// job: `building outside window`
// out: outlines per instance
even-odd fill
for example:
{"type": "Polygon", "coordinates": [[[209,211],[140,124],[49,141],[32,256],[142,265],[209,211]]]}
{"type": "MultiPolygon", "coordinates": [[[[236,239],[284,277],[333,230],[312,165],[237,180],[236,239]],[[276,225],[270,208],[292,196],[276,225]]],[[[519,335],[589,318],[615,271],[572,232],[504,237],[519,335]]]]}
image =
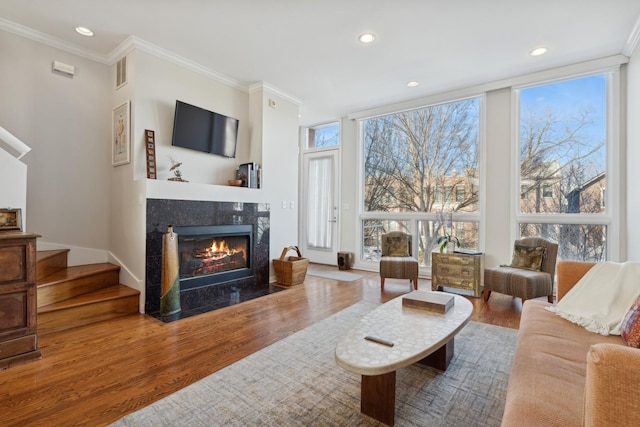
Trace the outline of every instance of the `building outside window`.
{"type": "Polygon", "coordinates": [[[457,235],[464,248],[477,249],[480,217],[478,199],[480,166],[479,161],[479,121],[480,98],[472,98],[453,102],[429,106],[424,108],[365,119],[361,121],[363,175],[361,209],[362,236],[361,257],[363,261],[375,261],[379,260],[380,236],[386,232],[400,230],[412,234],[415,248],[414,254],[422,267],[431,266],[430,252],[437,247],[435,240],[446,232],[457,235]]]}

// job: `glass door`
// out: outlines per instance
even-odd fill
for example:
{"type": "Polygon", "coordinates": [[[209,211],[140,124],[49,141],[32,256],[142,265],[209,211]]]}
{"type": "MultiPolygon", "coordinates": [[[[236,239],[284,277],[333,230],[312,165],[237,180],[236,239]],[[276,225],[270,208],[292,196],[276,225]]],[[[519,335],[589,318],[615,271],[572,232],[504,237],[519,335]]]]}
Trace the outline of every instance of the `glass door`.
{"type": "Polygon", "coordinates": [[[338,193],[337,189],[338,175],[338,150],[328,150],[304,154],[303,195],[304,210],[303,217],[303,255],[313,262],[333,265],[337,265],[338,205],[338,193]]]}

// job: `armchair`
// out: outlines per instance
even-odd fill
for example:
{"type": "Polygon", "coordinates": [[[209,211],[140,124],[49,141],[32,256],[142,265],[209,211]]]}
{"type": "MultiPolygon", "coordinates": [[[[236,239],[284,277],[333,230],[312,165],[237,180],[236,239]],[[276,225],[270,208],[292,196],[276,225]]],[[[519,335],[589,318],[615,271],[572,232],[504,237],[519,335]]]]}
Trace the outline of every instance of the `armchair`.
{"type": "Polygon", "coordinates": [[[412,255],[412,238],[409,234],[397,231],[384,234],[382,237],[380,266],[381,288],[383,291],[385,282],[385,278],[408,279],[413,283],[414,289],[418,290],[418,261],[412,255]]]}
{"type": "Polygon", "coordinates": [[[549,302],[553,302],[554,281],[558,244],[538,237],[529,237],[514,241],[514,260],[510,266],[502,266],[484,269],[484,281],[483,298],[486,303],[492,291],[510,295],[521,298],[523,303],[528,299],[546,296],[549,302]],[[541,262],[537,259],[539,270],[521,261],[515,262],[519,256],[518,250],[524,250],[520,246],[535,248],[544,248],[541,262]],[[513,266],[514,262],[521,264],[519,268],[513,266]]]}

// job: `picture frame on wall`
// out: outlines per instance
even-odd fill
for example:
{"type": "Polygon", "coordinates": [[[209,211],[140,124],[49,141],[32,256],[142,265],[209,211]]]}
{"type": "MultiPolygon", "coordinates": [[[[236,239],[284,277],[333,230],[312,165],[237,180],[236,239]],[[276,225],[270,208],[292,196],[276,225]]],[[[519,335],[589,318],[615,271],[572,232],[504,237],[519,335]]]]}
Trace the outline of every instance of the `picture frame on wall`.
{"type": "Polygon", "coordinates": [[[155,154],[155,131],[147,129],[145,131],[146,150],[147,168],[147,179],[156,179],[156,167],[157,169],[155,154]]]}
{"type": "Polygon", "coordinates": [[[130,163],[130,101],[127,101],[113,110],[112,133],[112,166],[118,166],[130,163]]]}
{"type": "Polygon", "coordinates": [[[22,231],[22,226],[21,209],[0,209],[0,231],[22,231]]]}

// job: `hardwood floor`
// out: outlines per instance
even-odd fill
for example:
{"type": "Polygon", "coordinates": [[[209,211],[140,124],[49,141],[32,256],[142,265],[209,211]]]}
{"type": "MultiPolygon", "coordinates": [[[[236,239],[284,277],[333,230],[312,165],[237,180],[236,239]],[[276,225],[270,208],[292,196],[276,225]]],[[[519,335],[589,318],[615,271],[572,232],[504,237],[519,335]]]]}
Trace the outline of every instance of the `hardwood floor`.
{"type": "MultiPolygon", "coordinates": [[[[385,302],[409,291],[409,283],[388,280],[381,294],[378,273],[367,273],[365,278],[352,282],[340,282],[308,275],[305,284],[248,302],[167,324],[145,315],[136,314],[67,331],[40,336],[41,360],[0,371],[0,426],[37,426],[106,425],[178,390],[242,358],[362,300],[385,302]]],[[[519,327],[521,300],[494,293],[487,304],[479,298],[469,298],[474,305],[473,320],[513,328],[519,327]]],[[[418,289],[430,289],[430,281],[421,279],[418,289]]]]}

